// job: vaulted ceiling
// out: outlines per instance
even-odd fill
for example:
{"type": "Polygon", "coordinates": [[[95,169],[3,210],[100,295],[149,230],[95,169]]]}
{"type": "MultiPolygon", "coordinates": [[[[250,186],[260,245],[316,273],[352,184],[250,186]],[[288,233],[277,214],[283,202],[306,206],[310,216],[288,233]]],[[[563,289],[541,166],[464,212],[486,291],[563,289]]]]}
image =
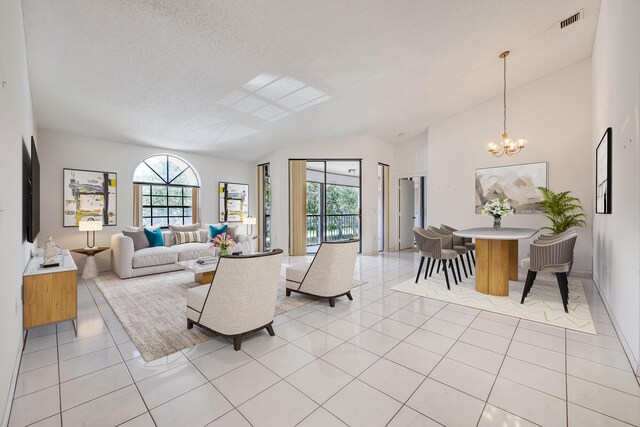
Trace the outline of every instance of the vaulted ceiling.
{"type": "Polygon", "coordinates": [[[254,160],[275,149],[290,144],[364,134],[395,144],[423,131],[430,124],[502,93],[502,63],[497,54],[509,48],[508,78],[511,89],[591,56],[600,0],[257,0],[74,0],[23,0],[30,82],[37,124],[41,128],[124,142],[254,160]],[[558,22],[583,8],[585,14],[579,22],[561,30],[558,22]]]}

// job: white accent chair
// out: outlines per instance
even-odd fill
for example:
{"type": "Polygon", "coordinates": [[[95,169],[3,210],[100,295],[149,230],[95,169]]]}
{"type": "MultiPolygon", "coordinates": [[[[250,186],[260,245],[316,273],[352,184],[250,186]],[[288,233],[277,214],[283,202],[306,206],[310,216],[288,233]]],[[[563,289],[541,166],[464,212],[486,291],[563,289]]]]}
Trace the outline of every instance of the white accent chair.
{"type": "Polygon", "coordinates": [[[331,307],[335,307],[336,297],[347,295],[349,300],[353,300],[350,290],[353,283],[353,277],[359,244],[357,239],[343,242],[325,242],[321,244],[315,257],[310,263],[297,264],[286,269],[286,295],[290,296],[292,292],[328,298],[331,307]]]}
{"type": "Polygon", "coordinates": [[[266,328],[271,337],[275,335],[272,326],[280,277],[283,252],[278,248],[270,252],[244,256],[221,256],[211,285],[204,285],[189,289],[187,293],[187,328],[191,329],[196,325],[220,335],[233,338],[235,351],[240,350],[242,336],[266,328]]]}

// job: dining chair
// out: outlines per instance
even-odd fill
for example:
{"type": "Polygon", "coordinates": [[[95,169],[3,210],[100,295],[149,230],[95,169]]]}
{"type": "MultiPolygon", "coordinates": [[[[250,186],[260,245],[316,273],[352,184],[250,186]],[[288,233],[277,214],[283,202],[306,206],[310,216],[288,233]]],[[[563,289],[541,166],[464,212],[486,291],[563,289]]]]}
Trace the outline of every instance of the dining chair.
{"type": "Polygon", "coordinates": [[[458,256],[457,252],[452,249],[452,236],[445,236],[439,235],[419,227],[415,227],[413,231],[419,253],[421,257],[420,264],[415,283],[418,282],[424,263],[426,257],[427,261],[425,272],[425,280],[428,272],[431,277],[436,259],[439,263],[439,267],[444,263],[444,271],[447,287],[450,291],[450,284],[446,265],[448,260],[456,285],[458,284],[453,265],[452,260],[458,256]]]}
{"type": "MultiPolygon", "coordinates": [[[[468,251],[466,255],[467,262],[469,269],[471,275],[472,273],[472,267],[471,265],[473,260],[473,265],[475,268],[475,258],[474,253],[476,246],[472,238],[462,238],[464,246],[466,247],[468,251]]],[[[452,233],[459,230],[444,224],[441,224],[440,228],[444,230],[450,231],[452,233]]]]}
{"type": "MultiPolygon", "coordinates": [[[[434,226],[429,226],[428,229],[430,231],[437,234],[451,237],[453,246],[452,249],[457,252],[457,257],[455,258],[455,262],[459,280],[462,282],[462,279],[460,271],[460,266],[458,258],[463,256],[468,253],[467,249],[464,245],[464,239],[461,237],[453,235],[453,233],[447,230],[441,229],[434,226]]],[[[462,261],[462,265],[465,276],[467,278],[469,277],[463,259],[462,261]]]]}
{"type": "Polygon", "coordinates": [[[568,314],[568,300],[569,294],[567,274],[570,271],[573,259],[573,253],[578,234],[574,232],[553,240],[544,240],[537,239],[530,246],[530,258],[526,258],[522,260],[521,264],[528,272],[521,300],[521,304],[523,304],[532,287],[538,272],[542,271],[555,273],[563,303],[564,311],[568,314]]]}

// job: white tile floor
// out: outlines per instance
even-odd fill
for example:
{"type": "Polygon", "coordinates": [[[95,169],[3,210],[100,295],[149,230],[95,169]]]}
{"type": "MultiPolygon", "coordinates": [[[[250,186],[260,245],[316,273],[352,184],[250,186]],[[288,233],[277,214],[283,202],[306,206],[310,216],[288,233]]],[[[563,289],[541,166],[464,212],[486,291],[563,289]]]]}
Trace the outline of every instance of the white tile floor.
{"type": "Polygon", "coordinates": [[[334,309],[323,300],[276,317],[274,338],[262,332],[245,339],[241,351],[235,352],[227,340],[218,338],[152,362],[144,363],[95,284],[78,281],[79,333],[76,339],[69,322],[30,331],[22,358],[10,421],[10,426],[117,426],[202,426],[347,426],[436,426],[530,426],[638,425],[640,421],[640,388],[592,281],[583,280],[598,332],[595,336],[392,291],[390,287],[415,275],[418,258],[411,252],[358,257],[356,279],[368,282],[353,292],[354,302],[342,298],[334,309]]]}

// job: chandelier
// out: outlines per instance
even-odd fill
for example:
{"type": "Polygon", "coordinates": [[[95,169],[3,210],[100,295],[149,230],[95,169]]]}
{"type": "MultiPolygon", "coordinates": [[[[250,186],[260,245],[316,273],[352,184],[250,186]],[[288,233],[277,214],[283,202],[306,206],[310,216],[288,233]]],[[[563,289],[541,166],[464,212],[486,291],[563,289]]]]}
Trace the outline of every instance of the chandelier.
{"type": "Polygon", "coordinates": [[[506,129],[507,116],[506,97],[507,88],[506,83],[506,59],[510,52],[506,51],[499,55],[499,58],[503,59],[504,64],[503,71],[504,80],[503,87],[503,127],[502,140],[500,144],[494,142],[490,142],[487,147],[489,153],[497,157],[501,157],[505,154],[511,156],[520,152],[527,144],[527,139],[519,139],[515,140],[510,137],[506,129]]]}

